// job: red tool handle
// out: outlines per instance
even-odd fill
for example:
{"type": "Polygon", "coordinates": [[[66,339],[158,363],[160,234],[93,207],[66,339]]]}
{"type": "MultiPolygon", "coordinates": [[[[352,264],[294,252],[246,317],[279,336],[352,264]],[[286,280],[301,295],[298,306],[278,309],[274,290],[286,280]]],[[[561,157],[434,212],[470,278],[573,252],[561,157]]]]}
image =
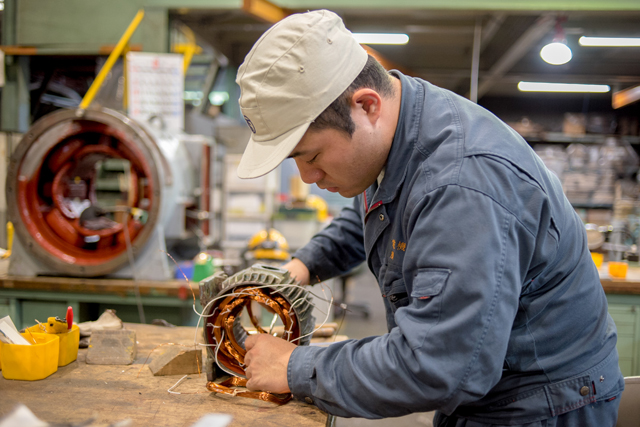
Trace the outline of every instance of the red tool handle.
{"type": "Polygon", "coordinates": [[[66,317],[66,321],[68,326],[68,330],[71,330],[73,322],[73,310],[71,306],[69,306],[67,310],[66,317]]]}

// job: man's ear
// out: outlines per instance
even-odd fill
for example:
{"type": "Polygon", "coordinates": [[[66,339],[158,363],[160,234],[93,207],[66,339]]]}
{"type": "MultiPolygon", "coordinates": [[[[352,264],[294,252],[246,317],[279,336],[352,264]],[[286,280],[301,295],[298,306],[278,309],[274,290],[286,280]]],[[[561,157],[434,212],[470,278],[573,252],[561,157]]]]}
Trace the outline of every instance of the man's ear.
{"type": "Polygon", "coordinates": [[[352,114],[354,113],[360,115],[366,115],[368,120],[374,123],[380,118],[382,106],[382,98],[375,90],[368,88],[362,88],[355,91],[352,96],[351,101],[352,114]]]}

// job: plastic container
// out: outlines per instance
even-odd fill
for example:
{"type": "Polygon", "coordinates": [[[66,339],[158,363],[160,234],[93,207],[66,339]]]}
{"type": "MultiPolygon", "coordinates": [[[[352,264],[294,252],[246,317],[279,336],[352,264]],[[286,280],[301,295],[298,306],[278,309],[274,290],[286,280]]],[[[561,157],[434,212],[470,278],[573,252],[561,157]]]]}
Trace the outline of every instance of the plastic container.
{"type": "MultiPolygon", "coordinates": [[[[71,330],[65,333],[55,334],[47,334],[58,336],[60,341],[59,348],[58,367],[65,366],[77,359],[79,344],[79,327],[74,323],[71,330]]],[[[38,324],[27,328],[27,329],[33,333],[44,333],[38,324]]]]}
{"type": "Polygon", "coordinates": [[[608,266],[608,270],[611,277],[618,278],[626,278],[628,267],[627,262],[617,261],[609,261],[608,266]]]}
{"type": "Polygon", "coordinates": [[[192,280],[195,282],[198,282],[214,274],[215,268],[213,258],[208,253],[203,252],[194,257],[194,267],[192,280]]]}
{"type": "Polygon", "coordinates": [[[60,338],[59,354],[58,367],[65,366],[77,359],[79,346],[79,327],[73,323],[72,329],[65,333],[59,334],[55,334],[60,338]]]}
{"type": "Polygon", "coordinates": [[[595,265],[598,269],[602,266],[603,262],[603,254],[595,252],[591,252],[591,256],[593,260],[595,265]]]}
{"type": "Polygon", "coordinates": [[[32,333],[26,332],[21,335],[31,342],[36,341],[36,343],[31,345],[0,344],[0,357],[2,360],[2,374],[5,379],[16,380],[26,380],[30,381],[43,379],[56,372],[58,368],[58,357],[60,349],[60,338],[55,334],[48,334],[32,333]]]}

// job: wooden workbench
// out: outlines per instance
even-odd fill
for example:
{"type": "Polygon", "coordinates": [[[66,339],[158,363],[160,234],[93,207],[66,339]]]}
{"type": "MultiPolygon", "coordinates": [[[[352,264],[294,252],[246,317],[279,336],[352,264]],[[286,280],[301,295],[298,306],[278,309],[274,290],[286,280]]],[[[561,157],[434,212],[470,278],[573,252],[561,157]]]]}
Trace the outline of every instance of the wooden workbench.
{"type": "Polygon", "coordinates": [[[629,266],[627,276],[623,279],[611,277],[608,272],[607,263],[605,263],[599,268],[600,280],[604,289],[606,294],[617,294],[640,295],[640,267],[633,264],[629,266]]]}
{"type": "MultiPolygon", "coordinates": [[[[132,426],[191,426],[206,413],[224,413],[233,415],[232,427],[256,426],[267,427],[295,426],[306,427],[324,427],[327,423],[327,415],[314,406],[293,400],[282,406],[256,400],[211,393],[205,389],[206,375],[191,375],[173,390],[184,394],[171,394],[167,391],[183,376],[179,375],[154,377],[148,367],[142,365],[150,352],[160,344],[169,343],[194,345],[195,327],[181,327],[171,328],[127,323],[124,327],[136,331],[139,352],[133,365],[89,365],[85,363],[87,349],[80,349],[77,361],[63,367],[46,379],[38,381],[11,381],[0,377],[0,418],[9,413],[16,404],[23,403],[40,419],[55,424],[76,423],[96,417],[90,427],[104,427],[126,419],[134,420],[132,426]]],[[[159,347],[151,355],[150,360],[165,347],[159,347]]]]}

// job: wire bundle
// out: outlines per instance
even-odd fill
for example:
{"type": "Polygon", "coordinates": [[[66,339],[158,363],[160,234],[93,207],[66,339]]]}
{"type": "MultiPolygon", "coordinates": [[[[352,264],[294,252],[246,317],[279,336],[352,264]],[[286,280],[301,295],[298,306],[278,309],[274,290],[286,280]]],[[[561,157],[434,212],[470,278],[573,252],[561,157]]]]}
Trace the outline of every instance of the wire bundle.
{"type": "Polygon", "coordinates": [[[246,351],[243,344],[247,334],[240,322],[240,316],[245,307],[253,325],[258,333],[272,333],[263,329],[252,309],[252,302],[256,302],[274,312],[274,324],[278,317],[284,326],[284,340],[304,345],[308,343],[313,331],[314,319],[311,313],[313,306],[310,301],[309,292],[296,284],[287,271],[264,266],[254,266],[229,278],[215,280],[201,288],[201,303],[204,307],[203,316],[208,318],[204,332],[205,346],[207,347],[211,364],[215,363],[232,377],[218,383],[209,380],[206,387],[209,391],[262,400],[282,405],[291,399],[291,394],[277,394],[265,391],[261,392],[244,391],[236,388],[246,386],[244,358],[246,351]]]}

